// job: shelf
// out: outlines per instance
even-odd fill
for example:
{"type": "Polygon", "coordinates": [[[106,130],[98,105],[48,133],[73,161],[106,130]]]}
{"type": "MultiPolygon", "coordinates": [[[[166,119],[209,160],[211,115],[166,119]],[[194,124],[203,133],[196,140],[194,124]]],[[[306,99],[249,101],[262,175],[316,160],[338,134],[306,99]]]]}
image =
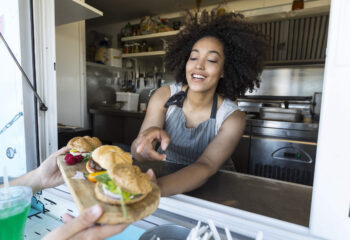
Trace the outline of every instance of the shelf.
{"type": "Polygon", "coordinates": [[[330,7],[329,3],[323,1],[323,2],[312,4],[305,4],[305,9],[291,11],[292,5],[290,4],[282,5],[270,7],[256,9],[239,12],[244,15],[247,20],[251,22],[265,22],[284,19],[294,18],[298,18],[323,14],[329,13],[330,7]]]}
{"type": "Polygon", "coordinates": [[[111,66],[106,65],[92,62],[88,62],[87,60],[86,65],[86,66],[98,68],[107,70],[112,71],[120,71],[121,69],[122,68],[111,66]]]}
{"type": "Polygon", "coordinates": [[[165,51],[154,51],[150,52],[144,52],[136,53],[126,54],[122,54],[122,58],[126,58],[141,57],[158,56],[160,56],[165,55],[165,51]]]}
{"type": "Polygon", "coordinates": [[[177,31],[171,31],[156,33],[144,35],[134,36],[129,37],[125,37],[121,38],[121,41],[132,41],[146,39],[154,38],[167,37],[177,35],[179,32],[179,30],[175,30],[177,31]]]}
{"type": "Polygon", "coordinates": [[[103,16],[103,12],[102,12],[95,8],[85,3],[81,2],[78,0],[55,0],[55,25],[57,26],[61,25],[75,22],[89,19],[103,16]]]}

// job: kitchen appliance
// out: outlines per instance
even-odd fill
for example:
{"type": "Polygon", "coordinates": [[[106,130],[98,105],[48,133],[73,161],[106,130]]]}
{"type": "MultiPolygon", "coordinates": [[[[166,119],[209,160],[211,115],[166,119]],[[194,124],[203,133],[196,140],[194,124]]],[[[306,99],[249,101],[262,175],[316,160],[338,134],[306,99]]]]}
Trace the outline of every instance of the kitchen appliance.
{"type": "Polygon", "coordinates": [[[126,103],[122,106],[121,110],[128,111],[138,111],[139,94],[135,93],[125,92],[116,92],[116,98],[117,102],[124,102],[126,103]]]}
{"type": "Polygon", "coordinates": [[[302,119],[302,113],[300,109],[289,109],[279,108],[267,107],[263,107],[259,109],[260,114],[260,118],[266,120],[276,120],[283,121],[296,122],[300,122],[302,119]]]}
{"type": "Polygon", "coordinates": [[[251,129],[250,136],[249,169],[249,173],[254,175],[298,183],[312,186],[313,182],[317,142],[318,124],[314,123],[297,123],[276,121],[256,120],[249,120],[250,128],[251,129]]]}
{"type": "Polygon", "coordinates": [[[239,108],[249,114],[253,114],[258,118],[268,120],[284,121],[297,122],[301,122],[305,116],[310,116],[312,110],[313,102],[313,96],[276,96],[254,95],[247,95],[242,97],[237,100],[239,108]]]}

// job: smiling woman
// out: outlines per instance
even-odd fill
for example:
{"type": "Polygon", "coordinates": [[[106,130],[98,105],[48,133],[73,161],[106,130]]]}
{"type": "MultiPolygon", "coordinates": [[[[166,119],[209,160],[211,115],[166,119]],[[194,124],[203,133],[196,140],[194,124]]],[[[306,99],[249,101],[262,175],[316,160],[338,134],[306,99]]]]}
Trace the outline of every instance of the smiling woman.
{"type": "Polygon", "coordinates": [[[242,134],[245,124],[245,117],[233,101],[240,95],[259,85],[259,75],[262,70],[266,47],[266,43],[262,34],[258,33],[251,25],[245,22],[238,15],[230,13],[219,16],[202,13],[201,19],[194,18],[178,35],[174,42],[170,44],[165,57],[166,66],[168,70],[175,72],[177,83],[172,85],[160,88],[153,96],[150,101],[145,118],[138,136],[132,144],[133,157],[140,161],[155,160],[164,160],[188,166],[172,174],[158,179],[159,185],[164,196],[191,191],[206,182],[208,178],[221,168],[228,170],[234,170],[233,162],[230,157],[242,134]],[[152,144],[158,140],[162,146],[155,150],[152,144]]]}

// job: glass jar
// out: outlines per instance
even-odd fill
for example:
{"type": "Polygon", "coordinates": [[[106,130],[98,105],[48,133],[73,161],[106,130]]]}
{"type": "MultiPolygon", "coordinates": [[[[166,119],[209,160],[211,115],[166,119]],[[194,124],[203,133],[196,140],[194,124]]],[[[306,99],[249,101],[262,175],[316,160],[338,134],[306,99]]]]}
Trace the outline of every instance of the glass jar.
{"type": "Polygon", "coordinates": [[[147,50],[147,45],[146,41],[143,41],[140,46],[140,51],[142,52],[146,52],[147,50]]]}
{"type": "Polygon", "coordinates": [[[292,5],[292,9],[293,11],[296,10],[304,9],[304,0],[294,0],[292,5]]]}
{"type": "Polygon", "coordinates": [[[123,48],[123,52],[124,54],[128,54],[129,52],[129,44],[125,43],[127,44],[124,44],[123,48]]]}
{"type": "Polygon", "coordinates": [[[133,48],[133,53],[139,53],[140,51],[140,43],[134,43],[133,48]]]}
{"type": "Polygon", "coordinates": [[[128,53],[133,53],[133,43],[129,43],[131,44],[128,44],[128,53]]]}

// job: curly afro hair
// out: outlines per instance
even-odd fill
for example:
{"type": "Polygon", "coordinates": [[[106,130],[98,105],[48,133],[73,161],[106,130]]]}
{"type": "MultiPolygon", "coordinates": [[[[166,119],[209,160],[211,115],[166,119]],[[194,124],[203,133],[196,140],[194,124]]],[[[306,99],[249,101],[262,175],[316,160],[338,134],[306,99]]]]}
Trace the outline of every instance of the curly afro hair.
{"type": "Polygon", "coordinates": [[[255,28],[252,24],[245,22],[242,15],[232,13],[228,13],[220,16],[212,17],[207,14],[202,14],[201,19],[193,18],[169,45],[165,57],[165,66],[167,70],[175,73],[176,81],[187,85],[186,74],[186,64],[191,52],[193,45],[199,40],[205,37],[214,37],[220,41],[223,45],[225,58],[224,65],[224,78],[219,81],[216,92],[225,98],[235,100],[240,96],[244,95],[247,90],[252,91],[255,87],[259,87],[260,79],[260,74],[263,69],[263,63],[266,56],[268,44],[265,36],[255,28]]]}

